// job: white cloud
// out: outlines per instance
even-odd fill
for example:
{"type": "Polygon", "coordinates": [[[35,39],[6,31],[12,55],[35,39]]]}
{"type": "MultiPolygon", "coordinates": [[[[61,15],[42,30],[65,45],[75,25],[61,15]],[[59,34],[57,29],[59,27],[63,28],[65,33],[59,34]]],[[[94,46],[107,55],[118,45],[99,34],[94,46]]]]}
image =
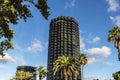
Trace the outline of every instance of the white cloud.
{"type": "Polygon", "coordinates": [[[93,43],[95,43],[99,41],[101,39],[99,37],[95,37],[94,39],[93,37],[93,43]]]}
{"type": "Polygon", "coordinates": [[[15,45],[14,51],[12,53],[17,63],[18,64],[23,65],[27,64],[25,58],[26,48],[23,46],[21,46],[17,43],[13,44],[15,45]],[[19,57],[18,58],[18,56],[19,56],[19,57]]]}
{"type": "Polygon", "coordinates": [[[119,6],[118,0],[105,0],[108,2],[109,6],[108,10],[109,12],[112,11],[118,11],[116,10],[120,9],[120,4],[119,6]]]}
{"type": "Polygon", "coordinates": [[[27,64],[25,59],[23,55],[16,55],[15,57],[16,57],[17,62],[21,65],[26,65],[27,64]],[[19,56],[19,58],[17,57],[19,56]]]}
{"type": "Polygon", "coordinates": [[[101,80],[115,80],[112,78],[104,78],[101,80]]]}
{"type": "Polygon", "coordinates": [[[84,44],[83,39],[84,38],[80,37],[80,50],[83,50],[85,47],[85,42],[84,44]]]}
{"type": "Polygon", "coordinates": [[[87,76],[89,77],[85,77],[85,80],[90,80],[97,79],[97,77],[95,76],[87,76]]]}
{"type": "Polygon", "coordinates": [[[111,62],[103,61],[103,64],[112,66],[115,65],[115,64],[111,62]]]}
{"type": "Polygon", "coordinates": [[[0,76],[0,80],[10,80],[15,74],[14,72],[14,74],[8,71],[8,69],[11,69],[9,68],[7,69],[8,73],[6,72],[4,72],[2,73],[5,74],[0,76]]]}
{"type": "Polygon", "coordinates": [[[3,57],[0,56],[0,63],[5,63],[10,62],[15,63],[16,61],[16,60],[12,58],[9,54],[5,53],[4,52],[5,56],[3,57]]]}
{"type": "Polygon", "coordinates": [[[26,49],[30,52],[42,52],[45,46],[45,44],[38,40],[34,40],[31,45],[32,46],[30,46],[26,49]]]}
{"type": "Polygon", "coordinates": [[[109,47],[103,46],[100,48],[92,48],[87,50],[86,53],[90,54],[89,55],[97,56],[100,55],[98,56],[108,57],[111,53],[111,49],[109,47]]]}
{"type": "Polygon", "coordinates": [[[97,60],[95,57],[88,57],[88,63],[86,64],[91,64],[98,61],[97,60]]]}
{"type": "Polygon", "coordinates": [[[70,1],[66,2],[65,7],[66,8],[74,7],[75,5],[75,1],[77,0],[68,0],[70,1]]]}
{"type": "Polygon", "coordinates": [[[95,38],[93,34],[89,34],[89,35],[86,40],[88,44],[89,42],[90,44],[93,43],[91,44],[99,42],[101,40],[100,37],[96,36],[95,35],[95,38]]]}
{"type": "Polygon", "coordinates": [[[87,33],[85,31],[80,29],[79,32],[82,33],[87,33]]]}
{"type": "Polygon", "coordinates": [[[110,18],[115,25],[120,26],[120,16],[116,16],[114,17],[110,16],[110,18]]]}

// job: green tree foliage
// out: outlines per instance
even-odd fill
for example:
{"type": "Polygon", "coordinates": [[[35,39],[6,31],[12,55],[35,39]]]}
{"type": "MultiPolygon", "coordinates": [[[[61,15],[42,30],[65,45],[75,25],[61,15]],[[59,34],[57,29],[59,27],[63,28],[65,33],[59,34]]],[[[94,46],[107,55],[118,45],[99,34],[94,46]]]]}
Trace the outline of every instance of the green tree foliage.
{"type": "Polygon", "coordinates": [[[118,49],[118,58],[120,62],[120,27],[116,26],[114,27],[110,30],[109,29],[108,40],[110,42],[114,42],[115,47],[118,49]]]}
{"type": "Polygon", "coordinates": [[[58,58],[55,62],[54,60],[53,66],[54,65],[53,69],[54,73],[55,76],[57,72],[61,70],[63,70],[64,74],[64,80],[68,80],[68,76],[71,76],[72,72],[75,72],[75,70],[78,75],[79,73],[79,72],[77,68],[75,66],[76,64],[74,58],[70,56],[65,56],[63,55],[59,57],[58,58]]]}
{"type": "Polygon", "coordinates": [[[39,80],[43,80],[46,76],[47,74],[47,70],[43,67],[45,66],[39,66],[37,69],[37,70],[39,74],[39,80]]]}
{"type": "Polygon", "coordinates": [[[120,80],[120,71],[119,71],[115,73],[113,73],[113,76],[114,80],[120,80]]]}
{"type": "Polygon", "coordinates": [[[26,23],[27,18],[33,17],[32,15],[29,7],[32,6],[33,6],[39,10],[42,15],[45,19],[48,19],[49,13],[49,8],[47,4],[47,0],[0,0],[0,56],[4,56],[3,50],[4,51],[9,49],[13,49],[13,45],[11,41],[12,37],[13,39],[14,31],[10,28],[9,24],[15,24],[13,25],[17,24],[19,19],[23,19],[26,23]]]}
{"type": "Polygon", "coordinates": [[[33,79],[34,75],[33,73],[21,71],[17,71],[16,74],[11,80],[35,80],[33,79]]]}
{"type": "Polygon", "coordinates": [[[80,54],[79,61],[80,65],[81,63],[82,69],[82,80],[84,80],[84,67],[87,63],[87,58],[86,54],[80,54]]]}

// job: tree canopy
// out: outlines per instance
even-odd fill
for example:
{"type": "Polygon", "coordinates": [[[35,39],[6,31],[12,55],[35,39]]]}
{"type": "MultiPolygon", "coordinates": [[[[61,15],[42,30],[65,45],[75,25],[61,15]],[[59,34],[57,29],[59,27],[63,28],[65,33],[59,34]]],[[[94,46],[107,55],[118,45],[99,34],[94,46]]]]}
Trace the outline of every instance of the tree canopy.
{"type": "Polygon", "coordinates": [[[18,23],[18,20],[23,19],[26,23],[28,17],[29,18],[33,17],[33,15],[32,15],[29,7],[32,6],[33,6],[39,10],[42,15],[45,19],[48,19],[49,14],[50,16],[49,9],[49,8],[47,4],[47,0],[0,0],[0,56],[4,56],[4,51],[9,49],[13,49],[14,48],[12,43],[11,40],[12,39],[14,34],[14,30],[11,29],[9,25],[10,24],[14,24],[14,25],[18,23]]]}
{"type": "Polygon", "coordinates": [[[87,64],[87,58],[86,54],[80,54],[79,61],[80,64],[84,66],[85,65],[87,64]]]}
{"type": "Polygon", "coordinates": [[[116,80],[120,80],[120,71],[119,71],[115,73],[113,73],[113,78],[116,80]]]}
{"type": "Polygon", "coordinates": [[[80,63],[82,67],[81,66],[82,70],[82,80],[84,80],[84,65],[86,65],[88,61],[87,58],[86,54],[80,54],[79,60],[79,64],[80,63]]]}
{"type": "Polygon", "coordinates": [[[53,65],[54,65],[53,69],[54,73],[54,75],[58,74],[56,73],[63,70],[64,78],[64,80],[68,80],[68,76],[72,76],[73,71],[74,72],[78,75],[79,74],[78,67],[76,67],[75,59],[71,56],[67,56],[61,55],[63,56],[59,56],[57,60],[54,61],[53,65]]]}
{"type": "Polygon", "coordinates": [[[118,26],[113,27],[110,31],[109,29],[108,40],[110,42],[114,42],[115,47],[118,49],[118,58],[120,62],[120,27],[118,26]]]}
{"type": "Polygon", "coordinates": [[[47,75],[47,71],[44,66],[39,66],[37,69],[37,70],[39,74],[39,80],[43,80],[46,76],[47,75]]]}
{"type": "Polygon", "coordinates": [[[17,71],[16,74],[11,80],[35,80],[33,79],[34,75],[33,73],[21,71],[17,71]]]}

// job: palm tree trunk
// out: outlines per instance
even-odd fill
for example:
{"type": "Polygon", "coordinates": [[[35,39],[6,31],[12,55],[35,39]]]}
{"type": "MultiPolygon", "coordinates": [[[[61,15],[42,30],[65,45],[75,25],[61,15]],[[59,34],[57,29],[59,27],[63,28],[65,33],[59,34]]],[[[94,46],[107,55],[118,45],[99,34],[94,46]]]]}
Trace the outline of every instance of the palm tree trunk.
{"type": "Polygon", "coordinates": [[[84,65],[82,65],[82,80],[84,80],[84,65]]]}
{"type": "Polygon", "coordinates": [[[64,69],[64,80],[68,80],[67,72],[65,68],[64,69]]]}
{"type": "Polygon", "coordinates": [[[118,47],[118,41],[116,39],[114,42],[114,45],[117,49],[118,47]]]}
{"type": "Polygon", "coordinates": [[[120,62],[120,41],[118,41],[118,58],[120,62]]]}
{"type": "Polygon", "coordinates": [[[118,58],[120,62],[120,39],[119,39],[115,41],[115,46],[118,50],[118,58]]]}
{"type": "Polygon", "coordinates": [[[43,80],[42,79],[39,75],[39,80],[43,80]]]}

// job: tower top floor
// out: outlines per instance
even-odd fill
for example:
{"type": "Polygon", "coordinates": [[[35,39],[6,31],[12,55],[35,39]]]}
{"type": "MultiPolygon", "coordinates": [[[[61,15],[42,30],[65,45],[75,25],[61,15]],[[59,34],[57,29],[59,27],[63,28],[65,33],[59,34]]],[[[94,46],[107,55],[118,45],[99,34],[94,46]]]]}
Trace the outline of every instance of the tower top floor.
{"type": "Polygon", "coordinates": [[[74,18],[66,16],[58,16],[58,17],[51,20],[51,24],[50,25],[53,23],[58,22],[63,22],[61,21],[65,22],[64,21],[70,22],[74,22],[78,27],[78,23],[74,18]]]}

